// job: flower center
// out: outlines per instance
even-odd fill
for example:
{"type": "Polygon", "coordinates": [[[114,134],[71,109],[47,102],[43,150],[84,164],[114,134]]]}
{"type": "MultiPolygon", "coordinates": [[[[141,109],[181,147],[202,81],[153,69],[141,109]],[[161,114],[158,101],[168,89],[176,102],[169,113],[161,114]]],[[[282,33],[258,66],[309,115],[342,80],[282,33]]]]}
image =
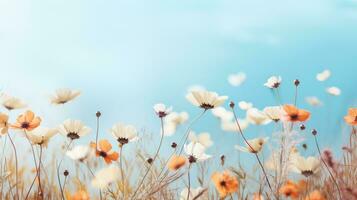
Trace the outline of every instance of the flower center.
{"type": "Polygon", "coordinates": [[[313,175],[313,171],[311,170],[306,170],[304,171],[303,171],[300,173],[306,177],[310,177],[309,176],[313,175]]]}
{"type": "Polygon", "coordinates": [[[224,181],[220,181],[220,186],[225,187],[226,187],[227,183],[226,185],[226,181],[222,180],[224,181]]]}
{"type": "Polygon", "coordinates": [[[103,151],[100,151],[99,154],[100,156],[105,157],[107,156],[107,153],[103,151]]]}
{"type": "Polygon", "coordinates": [[[128,143],[130,141],[126,138],[121,138],[120,136],[117,140],[119,143],[123,145],[128,143]]]}
{"type": "Polygon", "coordinates": [[[73,132],[71,132],[67,134],[67,138],[68,137],[73,140],[75,139],[79,139],[80,137],[77,133],[73,132]]]}
{"type": "Polygon", "coordinates": [[[200,105],[200,107],[206,109],[210,109],[214,108],[214,106],[210,104],[206,103],[204,103],[200,105]]]}
{"type": "Polygon", "coordinates": [[[298,119],[298,115],[296,114],[294,114],[290,116],[291,120],[297,120],[298,119]]]}
{"type": "Polygon", "coordinates": [[[158,112],[158,116],[161,118],[166,116],[167,114],[167,113],[163,111],[159,111],[161,112],[158,112]]]}
{"type": "Polygon", "coordinates": [[[21,124],[21,128],[25,129],[29,128],[29,123],[28,122],[24,122],[21,124]]]}
{"type": "Polygon", "coordinates": [[[276,82],[273,84],[273,88],[277,88],[281,85],[280,84],[279,82],[276,82]]]}

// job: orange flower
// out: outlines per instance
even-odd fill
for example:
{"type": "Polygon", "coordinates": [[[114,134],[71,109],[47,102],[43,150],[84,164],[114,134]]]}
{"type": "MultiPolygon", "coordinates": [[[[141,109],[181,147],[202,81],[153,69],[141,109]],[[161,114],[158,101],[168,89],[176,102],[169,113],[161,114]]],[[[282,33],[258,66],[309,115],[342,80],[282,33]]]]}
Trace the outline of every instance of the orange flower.
{"type": "Polygon", "coordinates": [[[347,123],[353,126],[357,126],[357,108],[349,108],[348,113],[344,118],[346,123],[347,123]]]}
{"type": "Polygon", "coordinates": [[[112,161],[116,161],[119,157],[119,154],[116,152],[111,152],[112,146],[108,141],[109,140],[101,140],[97,143],[99,143],[99,147],[97,150],[96,145],[94,142],[91,142],[90,146],[96,149],[96,156],[100,156],[104,158],[105,162],[108,164],[112,163],[112,161]]]}
{"type": "Polygon", "coordinates": [[[230,194],[236,192],[238,189],[239,183],[236,177],[230,175],[229,172],[225,171],[223,173],[215,172],[212,176],[212,178],[211,178],[215,185],[215,186],[219,193],[221,197],[225,197],[230,194]]]}
{"type": "Polygon", "coordinates": [[[167,165],[167,166],[170,170],[175,171],[179,169],[186,164],[186,157],[177,155],[173,155],[169,161],[167,165]]]}
{"type": "Polygon", "coordinates": [[[291,199],[295,199],[299,198],[301,192],[306,186],[306,182],[302,180],[297,183],[295,183],[292,181],[288,180],[279,190],[279,193],[286,196],[286,197],[290,197],[291,199]]]}
{"type": "Polygon", "coordinates": [[[73,200],[90,200],[90,198],[88,192],[84,190],[80,190],[78,191],[73,195],[66,199],[73,200]]]}
{"type": "Polygon", "coordinates": [[[36,128],[40,125],[41,121],[41,118],[39,117],[35,117],[35,114],[31,111],[29,110],[22,114],[17,118],[17,122],[10,127],[17,129],[21,129],[25,130],[30,131],[36,128]]]}
{"type": "Polygon", "coordinates": [[[0,133],[3,134],[4,134],[8,132],[8,117],[9,119],[8,115],[1,113],[0,114],[0,133]]]}
{"type": "Polygon", "coordinates": [[[284,105],[283,108],[286,113],[285,119],[288,121],[293,122],[302,122],[308,120],[310,116],[310,112],[306,111],[308,110],[299,109],[293,105],[284,105]]]}
{"type": "Polygon", "coordinates": [[[310,193],[306,198],[305,196],[305,200],[326,200],[326,199],[322,193],[317,190],[314,190],[314,191],[310,193]]]}

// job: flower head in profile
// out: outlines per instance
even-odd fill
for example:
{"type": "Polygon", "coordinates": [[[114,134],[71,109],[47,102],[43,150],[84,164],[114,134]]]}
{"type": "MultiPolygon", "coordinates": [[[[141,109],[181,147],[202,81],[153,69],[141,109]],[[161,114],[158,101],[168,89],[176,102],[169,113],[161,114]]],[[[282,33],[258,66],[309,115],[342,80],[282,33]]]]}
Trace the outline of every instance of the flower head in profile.
{"type": "Polygon", "coordinates": [[[274,121],[277,122],[280,120],[283,115],[284,111],[283,113],[281,106],[272,106],[268,107],[265,107],[263,111],[266,115],[269,118],[274,121]]]}
{"type": "Polygon", "coordinates": [[[189,199],[187,199],[188,193],[188,188],[184,188],[181,192],[180,195],[180,199],[178,200],[203,200],[207,198],[208,197],[204,197],[203,193],[207,190],[201,187],[196,187],[198,188],[190,188],[190,192],[189,199]]]}
{"type": "Polygon", "coordinates": [[[212,109],[219,106],[223,104],[224,102],[228,97],[226,96],[219,96],[217,93],[208,91],[193,91],[186,95],[187,100],[194,105],[204,109],[206,110],[208,109],[212,109]]]}
{"type": "Polygon", "coordinates": [[[135,127],[131,125],[126,125],[121,123],[117,123],[112,127],[110,131],[111,133],[116,139],[120,144],[120,145],[124,145],[130,142],[135,141],[138,139],[137,135],[137,131],[135,127]]]}
{"type": "Polygon", "coordinates": [[[259,110],[256,108],[252,108],[247,111],[247,120],[251,123],[257,125],[265,125],[271,122],[271,120],[264,112],[259,110]]]}
{"type": "Polygon", "coordinates": [[[19,116],[18,117],[16,123],[11,125],[12,128],[25,130],[27,131],[31,131],[38,127],[39,126],[41,122],[41,118],[36,116],[35,115],[32,111],[29,110],[19,116]]]}
{"type": "Polygon", "coordinates": [[[109,140],[101,140],[98,142],[98,146],[97,148],[96,143],[92,142],[91,142],[90,146],[95,149],[96,155],[98,157],[102,157],[107,164],[111,164],[113,160],[114,161],[118,160],[119,156],[118,152],[112,151],[112,145],[107,141],[109,140]]]}
{"type": "Polygon", "coordinates": [[[317,173],[320,169],[320,160],[314,157],[310,157],[312,156],[306,158],[299,155],[294,155],[292,158],[291,163],[292,161],[292,171],[299,173],[305,176],[306,177],[308,177],[317,173]]]}
{"type": "Polygon", "coordinates": [[[93,155],[95,153],[91,150],[93,150],[93,149],[86,145],[87,146],[82,145],[78,145],[73,148],[67,151],[66,154],[67,156],[73,160],[82,162],[93,155]],[[93,152],[93,154],[91,153],[93,152]]]}
{"type": "Polygon", "coordinates": [[[216,117],[220,119],[222,121],[231,121],[233,118],[234,117],[233,112],[230,111],[225,109],[226,108],[221,107],[217,107],[217,108],[212,109],[212,114],[216,117]]]}
{"type": "Polygon", "coordinates": [[[65,88],[60,89],[56,90],[55,95],[51,96],[51,103],[56,104],[64,104],[68,102],[73,100],[81,94],[81,92],[77,90],[73,90],[65,88]]]}
{"type": "Polygon", "coordinates": [[[236,177],[231,175],[228,171],[225,171],[221,173],[217,172],[214,173],[211,178],[221,198],[227,197],[226,196],[236,192],[238,190],[239,184],[239,183],[236,177]]]}
{"type": "Polygon", "coordinates": [[[228,81],[230,84],[231,85],[236,87],[241,85],[242,84],[243,84],[246,79],[246,74],[242,72],[234,74],[230,74],[228,77],[228,81]]]}
{"type": "Polygon", "coordinates": [[[199,143],[205,147],[206,148],[207,148],[213,145],[213,143],[210,137],[209,133],[205,132],[201,133],[197,135],[192,131],[189,134],[188,138],[191,142],[195,143],[199,143]]]}
{"type": "Polygon", "coordinates": [[[187,112],[182,112],[178,113],[176,112],[172,112],[166,116],[164,120],[164,134],[165,136],[169,136],[173,135],[176,131],[179,125],[183,124],[184,123],[188,120],[189,116],[187,112]]]}
{"type": "Polygon", "coordinates": [[[283,109],[285,113],[284,119],[287,121],[294,122],[303,122],[309,119],[310,115],[310,112],[306,111],[308,110],[299,109],[293,105],[288,105],[288,104],[283,106],[283,109]]]}
{"type": "Polygon", "coordinates": [[[58,133],[58,131],[57,129],[53,129],[42,127],[40,127],[28,132],[27,133],[27,134],[32,144],[40,145],[44,147],[47,147],[49,141],[54,135],[58,133]]]}
{"type": "Polygon", "coordinates": [[[240,101],[239,103],[238,101],[238,105],[241,110],[250,110],[248,109],[253,108],[253,103],[244,101],[240,101]]]}
{"type": "Polygon", "coordinates": [[[10,111],[10,110],[21,109],[26,107],[27,106],[21,99],[14,97],[5,95],[5,96],[2,97],[2,104],[6,109],[10,111]]]}
{"type": "MultiPolygon", "coordinates": [[[[221,129],[228,132],[234,132],[238,131],[238,129],[237,122],[234,120],[230,121],[222,121],[221,124],[221,129]]],[[[245,130],[249,125],[249,121],[246,119],[238,119],[238,120],[241,130],[245,130]]]]}
{"type": "Polygon", "coordinates": [[[262,149],[264,145],[268,140],[268,137],[263,138],[259,137],[261,138],[257,138],[250,140],[247,141],[249,144],[250,145],[246,144],[246,147],[244,147],[237,145],[234,147],[238,150],[243,151],[241,152],[255,153],[255,154],[260,152],[262,149]]]}
{"type": "Polygon", "coordinates": [[[288,180],[284,185],[279,188],[279,194],[284,195],[286,198],[297,199],[299,198],[301,193],[303,193],[306,188],[306,182],[303,180],[302,180],[297,183],[294,182],[290,180],[288,180]]]}
{"type": "Polygon", "coordinates": [[[8,115],[4,114],[5,113],[0,113],[0,133],[2,134],[6,134],[8,131],[9,126],[8,119],[9,119],[8,115]]]}
{"type": "Polygon", "coordinates": [[[212,157],[211,156],[205,153],[206,148],[203,145],[199,143],[194,143],[192,142],[187,145],[184,146],[184,150],[185,152],[189,157],[189,162],[204,161],[212,157]]]}
{"type": "Polygon", "coordinates": [[[94,178],[91,182],[92,186],[96,188],[102,189],[106,187],[110,184],[116,181],[119,177],[120,172],[119,168],[115,165],[111,165],[107,167],[102,169],[96,173],[94,178]]]}
{"type": "Polygon", "coordinates": [[[91,129],[87,127],[79,120],[76,120],[68,119],[64,121],[58,128],[59,133],[71,139],[72,140],[78,139],[88,134],[91,130],[91,129]]]}
{"type": "Polygon", "coordinates": [[[77,191],[72,195],[69,194],[66,199],[71,200],[90,200],[90,197],[87,191],[86,190],[82,190],[82,189],[77,191]]]}
{"type": "Polygon", "coordinates": [[[318,190],[314,190],[314,191],[310,193],[310,194],[305,197],[305,200],[326,200],[325,196],[319,191],[318,190]]]}
{"type": "Polygon", "coordinates": [[[153,108],[158,117],[162,118],[167,116],[172,110],[172,107],[168,107],[164,104],[160,103],[156,104],[155,104],[153,108]]]}
{"type": "Polygon", "coordinates": [[[282,79],[280,76],[271,76],[264,85],[265,86],[272,89],[277,88],[280,86],[282,79]]]}
{"type": "Polygon", "coordinates": [[[322,82],[328,79],[331,75],[331,74],[330,70],[326,70],[322,71],[323,72],[317,74],[316,77],[317,80],[322,82]]]}
{"type": "Polygon", "coordinates": [[[355,126],[357,125],[357,108],[349,108],[348,113],[344,118],[345,122],[350,125],[355,126]]]}
{"type": "Polygon", "coordinates": [[[339,96],[341,94],[341,90],[337,87],[333,86],[335,87],[330,87],[326,89],[326,92],[331,95],[334,96],[339,96]]]}
{"type": "Polygon", "coordinates": [[[184,156],[177,155],[173,155],[170,159],[167,165],[168,169],[172,171],[176,171],[178,170],[186,164],[187,160],[188,159],[184,156]]]}

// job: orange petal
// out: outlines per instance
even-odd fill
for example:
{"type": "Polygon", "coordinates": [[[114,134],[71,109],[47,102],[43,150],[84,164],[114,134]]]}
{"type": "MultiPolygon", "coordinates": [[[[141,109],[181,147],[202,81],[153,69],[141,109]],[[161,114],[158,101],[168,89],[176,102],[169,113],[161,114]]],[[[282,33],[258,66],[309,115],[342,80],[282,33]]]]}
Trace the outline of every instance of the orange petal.
{"type": "Polygon", "coordinates": [[[28,130],[32,130],[36,128],[40,125],[41,121],[42,120],[38,117],[34,118],[30,124],[29,123],[29,127],[28,130]]]}
{"type": "Polygon", "coordinates": [[[32,111],[28,110],[27,112],[26,110],[25,117],[25,121],[27,122],[31,122],[33,120],[35,115],[34,114],[32,111]]]}
{"type": "Polygon", "coordinates": [[[353,117],[357,116],[357,108],[349,108],[348,113],[348,115],[353,117]]]}
{"type": "Polygon", "coordinates": [[[305,110],[299,110],[298,113],[298,121],[306,121],[310,116],[310,112],[309,112],[305,110]]]}
{"type": "Polygon", "coordinates": [[[293,115],[297,115],[298,113],[298,109],[293,105],[287,105],[289,104],[285,105],[284,104],[283,108],[286,113],[290,116],[293,115]]]}
{"type": "Polygon", "coordinates": [[[112,145],[106,140],[100,140],[99,143],[99,147],[102,151],[107,152],[108,152],[112,149],[112,145]]]}
{"type": "Polygon", "coordinates": [[[118,160],[119,156],[120,155],[116,152],[114,152],[112,153],[107,155],[108,158],[114,161],[118,160]]]}

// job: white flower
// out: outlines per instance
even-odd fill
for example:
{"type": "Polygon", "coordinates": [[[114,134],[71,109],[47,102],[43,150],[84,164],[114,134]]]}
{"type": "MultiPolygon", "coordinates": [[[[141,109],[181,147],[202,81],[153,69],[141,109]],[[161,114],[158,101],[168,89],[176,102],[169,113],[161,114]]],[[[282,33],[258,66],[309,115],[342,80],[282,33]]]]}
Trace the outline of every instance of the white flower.
{"type": "Polygon", "coordinates": [[[281,107],[282,106],[271,106],[269,107],[265,107],[263,110],[263,111],[266,115],[267,117],[276,122],[280,120],[284,113],[284,112],[281,107]]]}
{"type": "Polygon", "coordinates": [[[224,102],[228,97],[226,96],[218,96],[218,94],[214,92],[206,91],[193,91],[187,95],[186,96],[187,100],[194,105],[200,107],[204,109],[211,109],[219,106],[223,104],[224,102]]]}
{"type": "MultiPolygon", "coordinates": [[[[178,126],[184,123],[188,120],[189,117],[187,112],[183,112],[179,113],[175,112],[173,112],[171,113],[165,117],[164,122],[164,135],[166,136],[170,136],[174,134],[175,133],[178,126]]],[[[161,132],[162,134],[162,131],[161,132]]]]}
{"type": "Polygon", "coordinates": [[[194,143],[192,142],[187,145],[185,143],[184,149],[186,154],[190,156],[192,156],[195,161],[204,161],[212,157],[210,156],[212,155],[207,155],[205,152],[206,149],[202,144],[198,143],[194,143]]]}
{"type": "MultiPolygon", "coordinates": [[[[201,187],[197,187],[196,189],[194,188],[190,188],[190,193],[189,198],[188,200],[202,200],[204,199],[203,195],[200,194],[205,191],[205,189],[201,187]],[[197,198],[195,198],[199,195],[201,195],[197,198]]],[[[184,188],[180,194],[180,200],[187,200],[188,191],[188,188],[184,188]]]]}
{"type": "Polygon", "coordinates": [[[291,162],[292,164],[292,171],[299,173],[307,177],[316,174],[320,169],[320,160],[315,157],[311,157],[311,156],[306,158],[299,155],[294,155],[292,158],[291,162]]]}
{"type": "Polygon", "coordinates": [[[161,118],[166,116],[172,111],[172,107],[165,107],[167,106],[161,103],[157,103],[159,104],[155,104],[153,108],[156,114],[161,118]]]}
{"type": "Polygon", "coordinates": [[[58,130],[62,135],[66,136],[72,140],[77,139],[88,134],[91,130],[91,129],[87,127],[79,120],[75,120],[67,119],[59,126],[58,130]]]}
{"type": "Polygon", "coordinates": [[[115,182],[119,177],[120,172],[119,168],[115,165],[109,165],[111,166],[102,169],[96,173],[94,178],[91,182],[93,187],[97,188],[102,189],[106,187],[111,183],[115,182]]]}
{"type": "Polygon", "coordinates": [[[323,72],[317,74],[316,77],[317,80],[322,82],[323,81],[327,80],[330,76],[331,74],[331,72],[329,70],[326,70],[322,71],[323,72]]]}
{"type": "Polygon", "coordinates": [[[246,74],[242,72],[235,74],[233,74],[229,75],[228,78],[228,82],[233,86],[240,86],[246,79],[246,74]]]}
{"type": "Polygon", "coordinates": [[[270,123],[271,121],[267,115],[263,112],[255,108],[252,108],[247,111],[247,120],[251,123],[257,125],[264,125],[270,123]]]}
{"type": "Polygon", "coordinates": [[[238,103],[239,108],[242,110],[247,110],[253,107],[253,104],[251,102],[241,101],[238,103]]]}
{"type": "Polygon", "coordinates": [[[6,95],[3,95],[2,98],[2,104],[6,109],[11,110],[25,108],[27,106],[23,101],[18,98],[6,95]]]}
{"type": "Polygon", "coordinates": [[[278,88],[280,86],[282,79],[280,76],[271,76],[264,85],[265,86],[272,89],[274,88],[278,88]]]}
{"type": "Polygon", "coordinates": [[[35,129],[26,133],[28,136],[32,144],[43,145],[41,146],[47,147],[47,145],[51,137],[52,137],[59,132],[58,131],[57,129],[52,129],[41,127],[39,127],[35,129]]]}
{"type": "Polygon", "coordinates": [[[235,145],[235,147],[236,149],[244,152],[253,153],[259,153],[262,149],[265,143],[267,142],[268,138],[268,137],[263,138],[259,137],[261,138],[257,138],[250,140],[247,141],[249,144],[250,145],[246,144],[246,147],[238,146],[240,145],[235,145]]]}
{"type": "Polygon", "coordinates": [[[77,145],[72,149],[67,151],[66,154],[67,156],[73,160],[80,161],[82,162],[83,161],[92,155],[90,154],[93,153],[94,153],[90,147],[88,146],[81,145],[77,145]]]}
{"type": "Polygon", "coordinates": [[[51,103],[56,104],[64,104],[74,99],[80,95],[81,93],[81,92],[77,90],[73,90],[65,88],[60,89],[56,90],[55,95],[51,96],[51,103]]]}
{"type": "Polygon", "coordinates": [[[339,96],[341,94],[341,90],[337,87],[330,87],[326,89],[326,92],[331,95],[335,96],[339,96]]]}
{"type": "Polygon", "coordinates": [[[110,131],[111,133],[116,139],[119,143],[123,145],[133,141],[135,141],[138,139],[137,135],[137,131],[135,127],[131,125],[126,125],[121,123],[117,123],[112,127],[110,131]]]}
{"type": "Polygon", "coordinates": [[[321,106],[322,104],[322,103],[316,96],[312,96],[310,97],[306,97],[305,100],[309,105],[314,106],[321,106]]]}
{"type": "Polygon", "coordinates": [[[225,121],[231,121],[233,118],[234,117],[233,112],[229,111],[222,107],[219,107],[212,109],[212,114],[220,119],[220,120],[225,121]]]}
{"type": "Polygon", "coordinates": [[[213,145],[213,143],[210,137],[209,133],[205,132],[201,133],[198,135],[197,135],[192,131],[190,132],[188,137],[190,141],[194,143],[198,143],[202,144],[205,148],[207,148],[213,145]]]}
{"type": "MultiPolygon", "coordinates": [[[[235,120],[231,121],[225,121],[221,123],[221,127],[223,131],[231,132],[235,132],[239,131],[237,124],[235,121],[235,120]]],[[[248,129],[249,124],[248,120],[244,119],[238,119],[239,124],[242,131],[246,129],[247,127],[248,129]]]]}

